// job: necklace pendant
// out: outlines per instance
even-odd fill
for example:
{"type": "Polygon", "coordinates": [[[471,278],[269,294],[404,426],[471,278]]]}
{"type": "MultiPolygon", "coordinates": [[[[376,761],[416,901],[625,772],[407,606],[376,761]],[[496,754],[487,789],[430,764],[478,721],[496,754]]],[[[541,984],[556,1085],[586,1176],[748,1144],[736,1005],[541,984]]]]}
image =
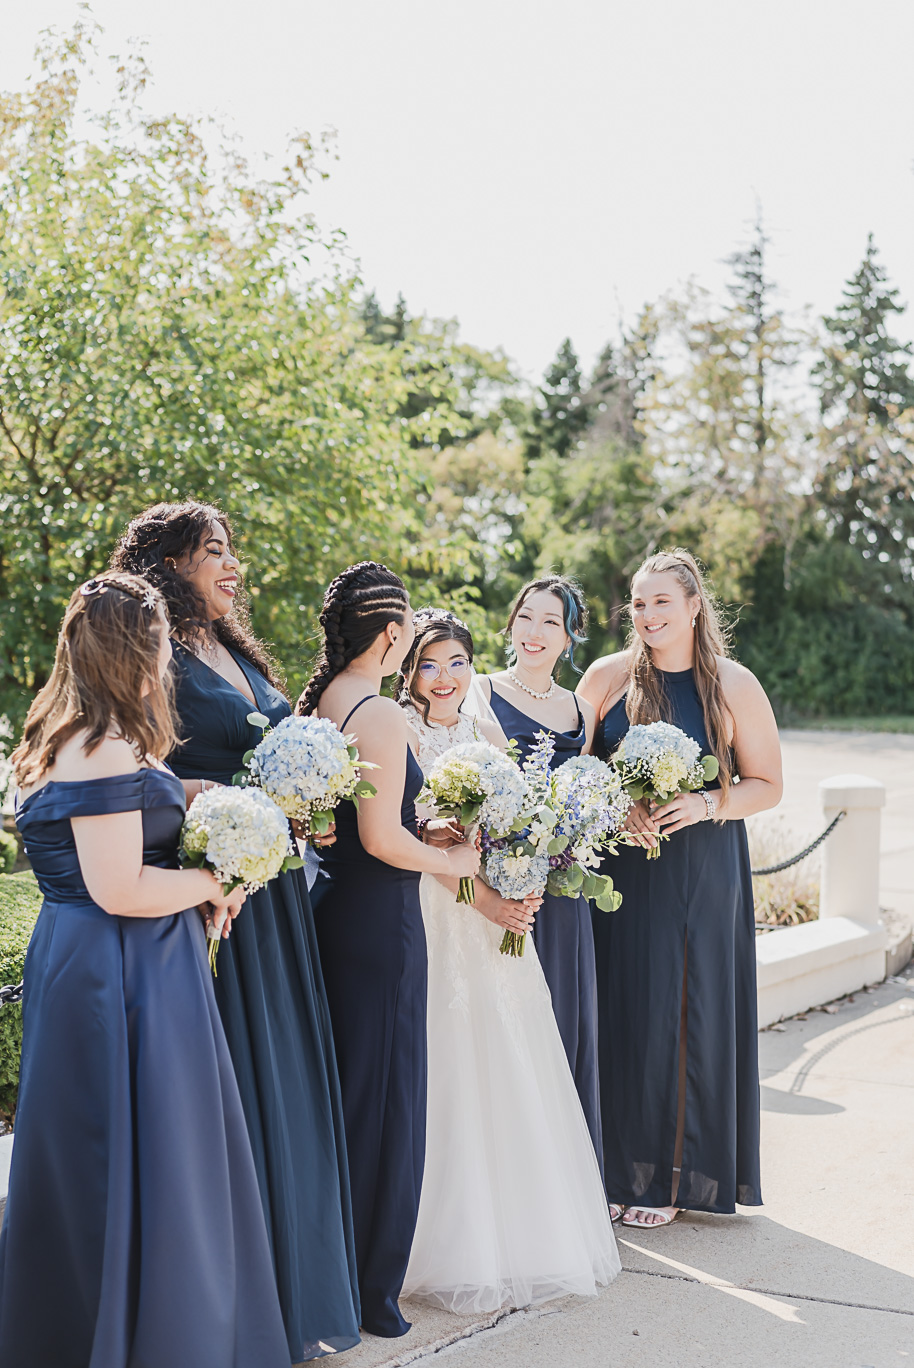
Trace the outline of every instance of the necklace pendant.
{"type": "Polygon", "coordinates": [[[553,696],[556,688],[556,682],[554,678],[551,681],[549,688],[545,691],[536,691],[524,683],[517,675],[512,667],[508,667],[507,672],[514,683],[518,687],[529,695],[538,700],[546,700],[553,696]]]}

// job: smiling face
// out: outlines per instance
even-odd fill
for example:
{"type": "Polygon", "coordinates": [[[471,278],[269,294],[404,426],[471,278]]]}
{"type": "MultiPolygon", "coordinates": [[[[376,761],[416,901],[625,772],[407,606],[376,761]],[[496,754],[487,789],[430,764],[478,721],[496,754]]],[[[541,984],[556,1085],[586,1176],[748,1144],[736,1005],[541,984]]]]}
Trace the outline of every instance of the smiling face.
{"type": "Polygon", "coordinates": [[[429,703],[428,720],[442,722],[453,721],[468,691],[471,678],[470,658],[464,646],[455,639],[428,643],[423,649],[411,682],[411,692],[429,703]]]}
{"type": "Polygon", "coordinates": [[[516,654],[518,664],[532,670],[542,668],[551,672],[558,659],[570,644],[570,638],[565,628],[562,599],[548,590],[538,590],[529,594],[518,609],[511,628],[511,642],[516,654]]]}
{"type": "Polygon", "coordinates": [[[666,648],[679,646],[691,640],[693,633],[692,618],[700,611],[700,597],[687,595],[675,574],[668,572],[638,574],[633,583],[631,606],[632,620],[635,630],[645,643],[653,648],[666,648]]]}
{"type": "Polygon", "coordinates": [[[227,531],[218,521],[213,521],[201,543],[193,552],[182,557],[176,564],[177,571],[188,579],[205,604],[207,620],[214,621],[227,615],[231,610],[240,584],[239,561],[231,551],[227,531]]]}

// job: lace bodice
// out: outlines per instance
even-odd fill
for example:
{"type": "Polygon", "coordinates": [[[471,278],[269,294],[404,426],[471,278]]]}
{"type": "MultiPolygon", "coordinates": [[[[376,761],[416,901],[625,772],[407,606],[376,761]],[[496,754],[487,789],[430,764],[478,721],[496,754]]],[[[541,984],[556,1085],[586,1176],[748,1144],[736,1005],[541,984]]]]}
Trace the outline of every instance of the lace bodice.
{"type": "Polygon", "coordinates": [[[432,722],[425,722],[419,710],[410,704],[406,709],[406,721],[418,737],[418,747],[417,758],[422,771],[427,774],[433,763],[438,757],[456,745],[480,739],[480,735],[474,718],[461,714],[455,726],[451,727],[432,722]]]}

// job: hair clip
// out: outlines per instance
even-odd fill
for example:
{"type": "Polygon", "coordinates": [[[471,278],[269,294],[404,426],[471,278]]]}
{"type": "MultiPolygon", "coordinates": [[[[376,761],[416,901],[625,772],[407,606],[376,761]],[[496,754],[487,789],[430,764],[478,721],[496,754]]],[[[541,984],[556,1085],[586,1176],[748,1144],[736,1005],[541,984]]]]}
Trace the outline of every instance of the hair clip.
{"type": "Polygon", "coordinates": [[[142,601],[142,606],[151,611],[155,610],[157,602],[157,597],[155,591],[151,588],[147,588],[143,596],[142,601]]]}
{"type": "Polygon", "coordinates": [[[430,621],[450,622],[469,631],[467,624],[460,619],[451,611],[434,608],[423,608],[414,613],[413,622],[430,621]]]}
{"type": "Polygon", "coordinates": [[[97,579],[93,577],[80,586],[80,592],[82,596],[87,598],[96,595],[101,594],[107,591],[108,586],[97,579]]]}

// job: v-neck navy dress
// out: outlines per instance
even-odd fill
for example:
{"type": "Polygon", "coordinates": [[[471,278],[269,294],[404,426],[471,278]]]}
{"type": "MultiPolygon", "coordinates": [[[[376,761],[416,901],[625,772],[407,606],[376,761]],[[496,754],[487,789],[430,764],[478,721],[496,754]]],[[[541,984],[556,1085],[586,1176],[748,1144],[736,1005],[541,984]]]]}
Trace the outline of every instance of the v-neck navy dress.
{"type": "Polygon", "coordinates": [[[196,908],[155,917],[111,916],[91,899],[80,864],[70,819],[139,812],[142,818],[143,865],[174,870],[186,802],[180,781],[162,769],[77,782],[48,782],[17,807],[17,821],[44,898],[28,949],[24,978],[22,1059],[9,1197],[0,1243],[0,1365],[10,1368],[288,1368],[288,1354],[249,1139],[207,963],[203,923],[196,908]]]}
{"type": "MultiPolygon", "coordinates": [[[[623,847],[606,864],[623,901],[617,913],[593,912],[600,1014],[599,1059],[603,1106],[604,1167],[607,1196],[611,1202],[657,1207],[671,1205],[680,1096],[680,1029],[683,992],[686,998],[685,1088],[681,1167],[676,1206],[710,1212],[733,1213],[736,1204],[760,1206],[759,1107],[755,934],[752,886],[745,824],[742,820],[695,824],[672,834],[652,861],[641,848],[623,847]]],[[[711,752],[693,671],[664,672],[665,718],[697,741],[703,755],[711,752]]],[[[629,727],[624,697],[610,708],[597,731],[597,749],[606,759],[615,751],[629,727]]]]}
{"type": "MultiPolygon", "coordinates": [[[[558,897],[546,892],[533,927],[534,942],[552,998],[553,1008],[598,1160],[602,1166],[602,1147],[597,1048],[597,993],[593,935],[589,903],[583,898],[558,897]]],[[[525,759],[541,731],[550,732],[555,742],[552,769],[581,754],[586,741],[585,721],[577,704],[577,729],[567,733],[546,727],[515,707],[491,685],[491,705],[507,738],[516,740],[525,759]]]]}
{"type": "MultiPolygon", "coordinates": [[[[238,1081],[254,1154],[292,1363],[351,1348],[359,1342],[359,1308],[343,1113],[331,1026],[304,869],[281,874],[247,899],[228,939],[220,943],[215,992],[238,1081]]],[[[207,778],[227,785],[242,766],[242,756],[260,740],[261,731],[246,721],[256,705],[188,650],[176,645],[173,664],[182,742],[169,761],[180,778],[207,778]]],[[[275,725],[292,711],[286,699],[244,658],[232,652],[254,694],[257,709],[275,725]]]]}

